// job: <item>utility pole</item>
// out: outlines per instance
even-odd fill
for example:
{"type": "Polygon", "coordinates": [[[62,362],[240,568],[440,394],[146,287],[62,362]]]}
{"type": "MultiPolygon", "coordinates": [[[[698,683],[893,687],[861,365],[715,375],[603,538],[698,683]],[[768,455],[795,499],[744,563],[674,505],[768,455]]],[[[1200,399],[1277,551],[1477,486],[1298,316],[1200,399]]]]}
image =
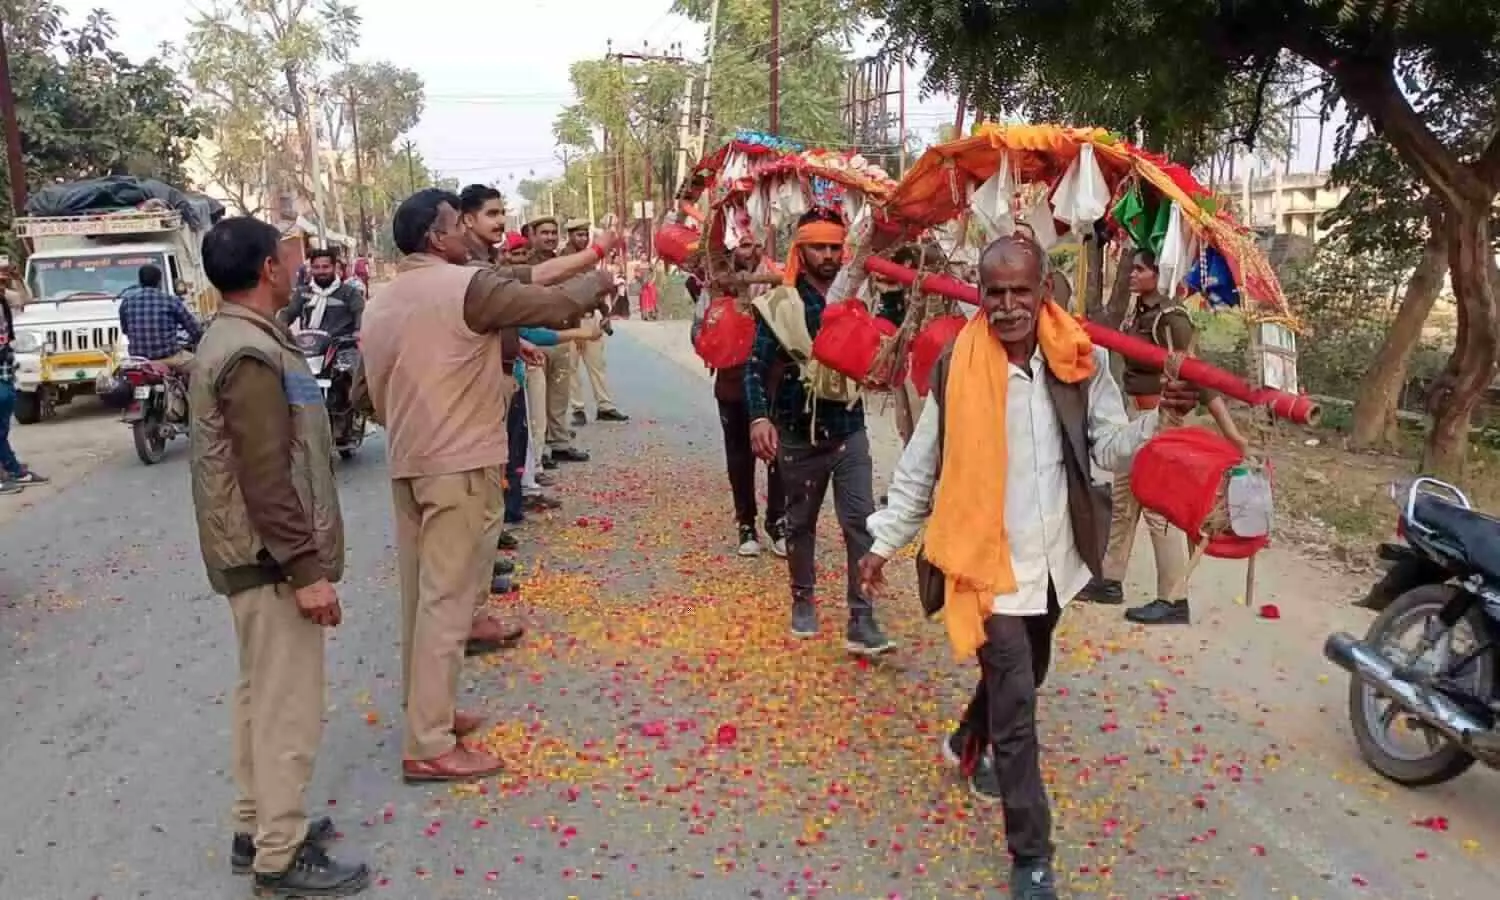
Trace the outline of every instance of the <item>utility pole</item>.
{"type": "Polygon", "coordinates": [[[362,164],[362,149],[359,134],[359,124],[355,92],[352,84],[349,90],[349,108],[351,122],[357,199],[359,208],[359,237],[358,244],[360,256],[368,254],[369,228],[362,164]]]}
{"type": "Polygon", "coordinates": [[[0,19],[0,117],[3,121],[13,218],[18,218],[23,215],[27,196],[27,185],[17,116],[13,93],[3,19],[0,19]]]}
{"type": "Polygon", "coordinates": [[[314,211],[317,218],[319,246],[324,249],[328,248],[325,206],[325,192],[321,174],[321,144],[319,124],[320,108],[319,98],[313,93],[308,107],[310,152],[309,157],[309,171],[313,184],[314,211]]]}
{"type": "MultiPolygon", "coordinates": [[[[667,53],[653,53],[646,47],[639,53],[617,53],[613,51],[611,41],[605,60],[615,62],[619,66],[622,82],[626,81],[625,61],[642,62],[655,62],[681,66],[685,61],[678,45],[669,45],[667,53]]],[[[624,139],[618,136],[614,143],[617,155],[614,162],[618,192],[616,200],[616,209],[624,225],[626,221],[629,203],[628,188],[628,148],[624,139]]],[[[642,217],[649,219],[645,214],[652,192],[652,171],[654,164],[651,142],[651,122],[648,115],[642,125],[642,135],[633,135],[640,146],[643,159],[644,171],[642,217]]],[[[623,131],[632,131],[630,120],[630,108],[622,110],[623,131]]],[[[652,225],[648,220],[646,231],[649,255],[652,225]]],[[[627,223],[626,234],[631,230],[627,223]]]]}
{"type": "Polygon", "coordinates": [[[678,155],[674,189],[681,190],[690,169],[697,162],[697,157],[690,158],[691,123],[692,101],[696,80],[690,76],[686,83],[681,107],[677,141],[678,145],[678,155]]]}
{"type": "Polygon", "coordinates": [[[413,152],[413,143],[410,139],[406,139],[403,143],[403,151],[406,157],[409,194],[414,194],[416,191],[416,183],[413,152]]]}
{"type": "Polygon", "coordinates": [[[701,159],[706,151],[707,132],[710,120],[712,78],[718,32],[718,18],[721,0],[714,0],[711,9],[704,70],[704,78],[699,121],[699,127],[693,160],[701,159]]]}
{"type": "Polygon", "coordinates": [[[906,110],[906,75],[904,59],[898,63],[898,134],[899,148],[898,153],[900,178],[905,176],[907,164],[907,133],[906,110]]]}
{"type": "Polygon", "coordinates": [[[770,27],[769,116],[769,132],[773,135],[779,135],[780,129],[780,48],[781,26],[780,19],[781,7],[780,0],[770,0],[770,27]]]}
{"type": "Polygon", "coordinates": [[[595,202],[593,163],[592,156],[586,160],[587,213],[591,229],[597,225],[595,202]]]}

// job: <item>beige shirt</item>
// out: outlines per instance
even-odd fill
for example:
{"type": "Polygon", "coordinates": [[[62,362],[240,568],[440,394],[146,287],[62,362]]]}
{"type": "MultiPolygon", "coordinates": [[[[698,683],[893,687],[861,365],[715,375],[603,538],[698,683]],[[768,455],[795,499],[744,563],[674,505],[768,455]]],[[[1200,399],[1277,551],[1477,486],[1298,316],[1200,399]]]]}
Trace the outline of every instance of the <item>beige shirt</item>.
{"type": "Polygon", "coordinates": [[[505,464],[507,457],[504,422],[514,385],[507,368],[498,331],[521,327],[563,327],[587,307],[562,290],[529,285],[502,276],[493,269],[454,265],[425,253],[403,258],[395,277],[365,311],[362,329],[363,377],[378,421],[386,427],[389,437],[388,462],[392,479],[449,474],[505,464]]]}

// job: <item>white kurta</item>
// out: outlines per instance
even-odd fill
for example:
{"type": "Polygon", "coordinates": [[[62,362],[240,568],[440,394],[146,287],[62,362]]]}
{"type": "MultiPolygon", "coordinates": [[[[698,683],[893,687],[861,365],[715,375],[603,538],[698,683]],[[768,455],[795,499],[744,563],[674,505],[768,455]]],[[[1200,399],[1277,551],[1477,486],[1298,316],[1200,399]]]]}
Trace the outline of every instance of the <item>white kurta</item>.
{"type": "MultiPolygon", "coordinates": [[[[1049,579],[1055,586],[1059,603],[1066,604],[1086,586],[1091,575],[1076,546],[1069,513],[1063,437],[1044,377],[1045,362],[1039,350],[1030,360],[1029,371],[1011,364],[1007,388],[1005,449],[1007,455],[1005,525],[1018,590],[994,597],[992,612],[1003,615],[1039,615],[1047,611],[1049,579]]],[[[914,540],[930,515],[938,457],[939,404],[928,402],[899,463],[888,491],[888,506],[869,517],[868,526],[874,538],[873,552],[887,559],[914,540]]],[[[1095,370],[1088,387],[1088,438],[1094,463],[1110,472],[1126,471],[1135,452],[1156,432],[1158,417],[1154,411],[1129,422],[1118,387],[1109,370],[1107,352],[1095,348],[1095,370]]]]}

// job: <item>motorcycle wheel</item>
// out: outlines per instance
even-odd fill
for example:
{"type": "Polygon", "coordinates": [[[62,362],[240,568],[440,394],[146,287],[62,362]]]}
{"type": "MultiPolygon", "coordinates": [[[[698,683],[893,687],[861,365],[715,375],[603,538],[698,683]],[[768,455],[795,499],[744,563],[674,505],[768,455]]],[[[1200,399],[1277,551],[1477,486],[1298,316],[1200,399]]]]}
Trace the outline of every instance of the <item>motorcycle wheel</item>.
{"type": "Polygon", "coordinates": [[[135,448],[138,456],[145,465],[152,465],[161,461],[166,454],[167,438],[163,436],[160,424],[154,417],[147,417],[133,423],[132,430],[135,448]]]}
{"type": "MultiPolygon", "coordinates": [[[[1427,744],[1424,752],[1408,753],[1395,742],[1391,732],[1407,720],[1415,720],[1369,685],[1356,677],[1351,679],[1349,698],[1351,727],[1361,755],[1370,767],[1389,780],[1410,787],[1432,786],[1451,780],[1466,772],[1477,760],[1460,746],[1436,730],[1422,726],[1412,729],[1427,744]]],[[[1411,650],[1391,645],[1413,626],[1420,628],[1438,614],[1459,588],[1443,584],[1426,584],[1399,596],[1372,624],[1364,640],[1367,645],[1379,649],[1382,655],[1408,665],[1415,664],[1411,650]]],[[[1493,696],[1496,672],[1496,653],[1489,652],[1479,655],[1466,676],[1467,687],[1481,698],[1493,696]]],[[[1471,610],[1444,639],[1451,653],[1455,634],[1465,631],[1481,644],[1485,640],[1487,623],[1478,609],[1471,610]]],[[[1441,642],[1424,659],[1443,647],[1441,642]]]]}
{"type": "Polygon", "coordinates": [[[343,445],[337,450],[340,458],[347,461],[353,458],[356,452],[362,444],[366,430],[366,417],[361,413],[351,411],[349,421],[349,433],[343,445]]]}

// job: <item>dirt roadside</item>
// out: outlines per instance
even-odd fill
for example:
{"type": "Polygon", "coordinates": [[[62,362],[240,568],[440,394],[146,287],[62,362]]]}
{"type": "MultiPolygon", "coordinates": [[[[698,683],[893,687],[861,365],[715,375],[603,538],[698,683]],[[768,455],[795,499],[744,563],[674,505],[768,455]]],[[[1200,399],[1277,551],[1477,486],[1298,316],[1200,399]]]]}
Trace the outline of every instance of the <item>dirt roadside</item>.
{"type": "MultiPolygon", "coordinates": [[[[1324,659],[1321,647],[1330,631],[1364,634],[1372,616],[1349,605],[1366,591],[1375,576],[1326,558],[1310,558],[1285,541],[1261,554],[1257,562],[1255,596],[1247,601],[1245,563],[1206,559],[1193,574],[1191,591],[1195,618],[1192,627],[1150,630],[1125,624],[1116,609],[1077,604],[1071,612],[1097,641],[1127,646],[1139,652],[1139,663],[1119,677],[1149,682],[1155,670],[1186,674],[1199,690],[1283,742],[1283,760],[1313,782],[1335,781],[1335,796],[1348,798],[1350,828],[1385,827],[1384,841],[1394,853],[1419,854],[1436,839],[1453,839],[1469,857],[1500,845],[1500,776],[1479,768],[1443,787],[1408,791],[1375,777],[1358,756],[1348,726],[1348,676],[1324,659]],[[1442,836],[1407,824],[1442,817],[1448,830],[1442,836]],[[1384,821],[1370,821],[1376,809],[1384,821]]],[[[709,375],[690,347],[687,322],[623,322],[615,328],[706,379],[709,375]]],[[[877,495],[882,491],[901,453],[892,415],[879,400],[870,402],[869,430],[875,459],[877,495]]],[[[1149,542],[1139,534],[1126,585],[1133,602],[1143,602],[1155,581],[1149,542]]],[[[1310,552],[1324,557],[1327,548],[1314,546],[1310,552]]]]}
{"type": "Polygon", "coordinates": [[[28,487],[20,494],[0,497],[0,524],[23,517],[28,510],[48,500],[89,474],[103,461],[119,453],[132,451],[130,431],[118,421],[118,413],[107,410],[93,397],[84,397],[59,408],[57,417],[46,422],[23,426],[12,422],[10,437],[13,448],[21,460],[52,480],[48,485],[28,487]]]}

